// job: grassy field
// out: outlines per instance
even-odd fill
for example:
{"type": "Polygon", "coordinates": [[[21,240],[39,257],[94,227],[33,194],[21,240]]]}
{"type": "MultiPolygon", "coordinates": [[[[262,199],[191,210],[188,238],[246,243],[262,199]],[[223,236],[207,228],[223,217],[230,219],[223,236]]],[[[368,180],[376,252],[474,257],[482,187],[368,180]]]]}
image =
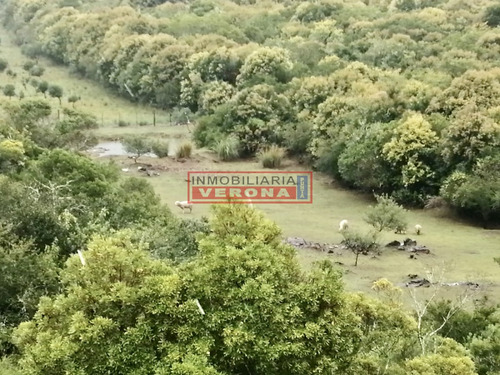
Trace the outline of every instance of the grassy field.
{"type": "MultiPolygon", "coordinates": [[[[69,68],[61,65],[54,64],[51,60],[40,58],[38,63],[46,69],[41,77],[31,77],[23,68],[23,64],[31,59],[22,54],[20,48],[14,44],[8,32],[0,26],[1,41],[0,46],[0,57],[7,60],[9,64],[8,68],[18,76],[10,76],[5,73],[0,73],[0,83],[2,87],[8,84],[13,84],[16,88],[16,94],[23,92],[25,98],[35,97],[44,98],[43,94],[37,93],[35,87],[29,84],[23,85],[23,79],[35,79],[39,81],[46,81],[50,84],[57,85],[63,88],[63,105],[71,106],[66,100],[73,95],[80,96],[81,100],[75,103],[75,108],[94,114],[102,126],[109,127],[115,125],[120,121],[133,125],[146,124],[152,125],[155,115],[157,127],[169,125],[170,119],[169,113],[158,109],[154,111],[151,107],[133,103],[126,99],[115,94],[93,81],[79,77],[71,73],[69,68]]],[[[58,98],[51,98],[47,96],[55,107],[59,106],[58,98]]],[[[10,100],[19,100],[17,95],[10,100]]]]}
{"type": "MultiPolygon", "coordinates": [[[[408,235],[417,239],[419,244],[428,246],[431,250],[431,255],[420,255],[415,259],[410,259],[407,253],[386,249],[380,257],[361,256],[358,267],[353,267],[354,257],[350,252],[338,250],[333,255],[310,250],[298,250],[299,261],[307,268],[315,261],[328,258],[340,263],[348,289],[369,292],[373,281],[384,277],[396,284],[405,283],[408,274],[417,274],[421,277],[425,276],[426,271],[433,268],[446,269],[445,278],[447,282],[468,281],[478,282],[481,286],[480,293],[485,293],[500,301],[500,268],[492,259],[500,256],[500,231],[482,229],[457,220],[439,211],[412,210],[408,213],[411,228],[417,223],[423,226],[422,236],[408,235]]],[[[189,130],[186,126],[170,126],[168,113],[156,111],[157,126],[152,126],[152,109],[145,106],[135,105],[124,99],[112,94],[94,82],[72,75],[67,68],[55,65],[45,59],[40,61],[46,69],[43,79],[63,87],[66,97],[73,94],[82,97],[75,107],[95,114],[102,124],[96,133],[103,140],[117,139],[125,135],[140,135],[156,138],[168,139],[173,150],[181,141],[190,137],[189,130]],[[119,120],[130,123],[128,127],[117,126],[119,120]],[[137,126],[141,122],[148,123],[144,126],[137,126]]],[[[339,243],[342,239],[337,227],[340,220],[349,219],[351,229],[365,231],[369,229],[362,219],[368,206],[373,203],[373,198],[337,187],[325,176],[315,173],[314,178],[313,203],[306,205],[256,205],[281,227],[285,236],[299,236],[311,241],[339,243]]],[[[147,177],[165,203],[180,216],[184,215],[172,202],[187,199],[187,170],[261,170],[257,161],[242,161],[230,163],[218,163],[212,154],[206,150],[197,150],[193,158],[183,163],[171,159],[141,158],[140,162],[154,164],[160,171],[160,177],[147,177]]],[[[19,76],[28,74],[22,70],[22,64],[28,60],[0,29],[2,36],[0,55],[9,60],[10,68],[18,74],[17,78],[8,77],[5,73],[1,73],[2,85],[10,83],[15,84],[18,91],[23,90],[26,97],[41,95],[28,85],[26,91],[19,83],[19,76]]],[[[125,157],[112,157],[122,168],[129,167],[130,171],[124,175],[140,175],[133,161],[125,157]]],[[[209,215],[209,206],[197,205],[190,216],[197,218],[209,215]]],[[[449,296],[462,292],[462,287],[447,287],[443,289],[443,296],[449,296]]],[[[403,239],[407,236],[385,233],[380,242],[386,243],[395,239],[403,239]]],[[[304,169],[289,160],[284,169],[304,169]]],[[[50,99],[58,106],[58,99],[50,99]]]]}

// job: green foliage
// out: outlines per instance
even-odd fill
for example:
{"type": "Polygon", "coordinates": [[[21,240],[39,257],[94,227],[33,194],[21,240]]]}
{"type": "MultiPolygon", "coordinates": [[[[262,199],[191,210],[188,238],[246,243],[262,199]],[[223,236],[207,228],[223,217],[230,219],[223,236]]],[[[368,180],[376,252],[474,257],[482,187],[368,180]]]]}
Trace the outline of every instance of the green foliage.
{"type": "Polygon", "coordinates": [[[20,166],[24,165],[25,153],[24,145],[21,141],[17,141],[8,139],[0,141],[0,170],[4,172],[9,170],[13,166],[20,166]]]}
{"type": "Polygon", "coordinates": [[[151,152],[153,153],[160,158],[164,158],[169,156],[169,145],[168,141],[164,141],[159,140],[151,142],[151,152]]]}
{"type": "Polygon", "coordinates": [[[275,145],[273,145],[268,148],[261,150],[258,155],[258,158],[262,166],[265,168],[277,169],[281,167],[283,160],[285,157],[286,153],[285,149],[275,145]]]}
{"type": "MultiPolygon", "coordinates": [[[[2,233],[0,252],[0,288],[0,314],[2,321],[0,328],[0,355],[7,354],[13,350],[13,346],[8,337],[3,337],[14,327],[23,321],[31,319],[36,311],[40,297],[53,294],[58,291],[58,275],[57,252],[50,250],[41,254],[37,253],[29,243],[16,242],[12,237],[8,238],[2,233]],[[10,239],[12,243],[5,243],[10,239]]],[[[2,231],[6,228],[2,223],[2,231]]]]}
{"type": "Polygon", "coordinates": [[[241,146],[239,141],[236,137],[232,136],[227,136],[224,138],[219,140],[216,144],[214,148],[215,152],[216,152],[219,159],[225,161],[229,161],[234,160],[238,158],[240,154],[241,146]]]}
{"type": "Polygon", "coordinates": [[[0,73],[4,72],[7,69],[8,65],[8,61],[3,58],[0,58],[0,73]]]}
{"type": "MultiPolygon", "coordinates": [[[[475,302],[473,311],[471,311],[461,308],[456,311],[450,318],[440,333],[443,337],[447,337],[452,339],[463,345],[467,345],[474,336],[481,337],[481,334],[491,325],[495,325],[500,324],[500,316],[497,307],[485,298],[475,302]]],[[[442,325],[442,317],[446,315],[453,307],[452,302],[448,300],[441,300],[430,305],[425,320],[431,325],[431,329],[435,329],[442,325]]]]}
{"type": "Polygon", "coordinates": [[[312,128],[310,124],[306,122],[301,122],[297,124],[289,124],[283,133],[284,143],[288,151],[293,155],[303,155],[307,153],[307,150],[312,138],[311,128],[312,128]]]}
{"type": "Polygon", "coordinates": [[[377,204],[374,206],[370,206],[368,211],[364,219],[368,224],[374,227],[377,232],[381,232],[385,230],[392,230],[398,232],[405,232],[408,224],[406,216],[407,214],[406,210],[401,206],[396,203],[393,199],[385,195],[376,196],[377,204]]]}
{"type": "Polygon", "coordinates": [[[11,84],[8,84],[4,86],[2,90],[4,95],[9,97],[10,98],[11,98],[16,95],[15,86],[11,84]]]}
{"type": "Polygon", "coordinates": [[[496,27],[500,25],[500,5],[495,5],[488,7],[485,11],[483,17],[484,23],[485,21],[487,25],[491,27],[496,27]]]}
{"type": "Polygon", "coordinates": [[[147,138],[139,136],[128,136],[121,140],[126,152],[130,153],[135,155],[135,162],[141,156],[151,151],[151,142],[147,138]]]}
{"type": "Polygon", "coordinates": [[[385,160],[380,157],[384,144],[389,141],[391,126],[384,124],[374,124],[367,128],[360,128],[353,134],[351,139],[347,142],[338,159],[338,167],[339,173],[343,180],[356,187],[368,191],[381,191],[386,190],[390,185],[392,174],[391,168],[385,160]]]}
{"type": "Polygon", "coordinates": [[[476,335],[471,341],[469,347],[473,358],[476,364],[477,370],[480,375],[494,374],[500,372],[500,323],[497,322],[495,325],[489,325],[480,335],[476,335]]]}
{"type": "Polygon", "coordinates": [[[498,194],[500,187],[500,155],[489,156],[478,160],[471,173],[465,173],[457,171],[450,175],[443,184],[440,194],[448,203],[460,210],[476,215],[480,215],[484,227],[487,227],[489,220],[500,215],[500,194],[498,194]]]}
{"type": "Polygon", "coordinates": [[[111,370],[114,374],[167,372],[181,374],[199,368],[202,374],[237,373],[251,369],[256,373],[283,374],[323,373],[334,368],[341,372],[347,369],[354,358],[361,335],[356,317],[349,309],[337,272],[326,262],[307,275],[301,274],[292,249],[280,243],[279,229],[261,214],[243,205],[217,206],[211,225],[213,232],[200,240],[201,257],[181,267],[173,268],[162,262],[152,260],[141,247],[134,246],[126,232],[107,239],[97,236],[83,253],[87,265],[83,266],[77,256],[71,257],[62,273],[64,293],[52,298],[43,298],[33,321],[22,323],[14,334],[22,356],[20,362],[24,371],[39,373],[45,371],[99,374],[111,370]]]}
{"type": "Polygon", "coordinates": [[[45,71],[45,69],[43,66],[37,65],[35,65],[29,69],[29,74],[32,76],[39,77],[43,75],[45,71]]]}
{"type": "Polygon", "coordinates": [[[471,104],[458,111],[445,131],[444,137],[443,157],[449,164],[454,165],[462,164],[470,168],[478,158],[486,156],[491,153],[494,149],[500,147],[500,126],[491,118],[482,114],[479,109],[475,104],[471,104]]]}
{"type": "Polygon", "coordinates": [[[55,85],[49,85],[47,92],[51,97],[58,98],[60,105],[61,103],[61,99],[63,95],[63,90],[61,86],[55,85]]]}
{"type": "Polygon", "coordinates": [[[178,147],[176,151],[176,157],[179,158],[190,158],[192,153],[193,147],[192,143],[188,141],[186,141],[181,144],[178,147]]]}
{"type": "Polygon", "coordinates": [[[74,103],[75,103],[81,99],[80,96],[74,95],[72,95],[68,97],[68,103],[72,103],[74,108],[74,103]]]}
{"type": "Polygon", "coordinates": [[[47,91],[49,88],[49,83],[46,81],[40,81],[38,85],[37,90],[38,91],[44,94],[45,97],[47,91]]]}
{"type": "Polygon", "coordinates": [[[349,230],[345,230],[342,234],[344,238],[342,244],[344,245],[355,254],[355,261],[354,266],[358,266],[358,259],[360,254],[367,255],[371,252],[377,252],[380,246],[377,241],[377,237],[375,233],[364,234],[349,230]]]}

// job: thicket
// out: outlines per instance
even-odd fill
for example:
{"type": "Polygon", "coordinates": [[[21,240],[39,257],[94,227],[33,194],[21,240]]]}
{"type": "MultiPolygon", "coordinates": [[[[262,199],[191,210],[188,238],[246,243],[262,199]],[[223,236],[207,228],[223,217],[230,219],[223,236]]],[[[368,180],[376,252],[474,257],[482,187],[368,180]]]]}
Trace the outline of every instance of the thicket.
{"type": "Polygon", "coordinates": [[[41,298],[58,293],[62,287],[60,273],[68,257],[87,248],[89,240],[96,235],[110,235],[114,232],[127,229],[132,242],[147,249],[153,256],[176,263],[193,257],[197,252],[196,233],[206,231],[206,224],[201,221],[179,221],[161,202],[151,186],[143,179],[119,177],[117,165],[97,163],[77,152],[82,149],[89,149],[90,130],[98,126],[93,116],[65,107],[59,120],[50,114],[55,110],[46,101],[35,99],[14,103],[6,101],[0,103],[0,211],[0,321],[0,357],[17,352],[10,332],[21,322],[33,318],[41,298]]]}

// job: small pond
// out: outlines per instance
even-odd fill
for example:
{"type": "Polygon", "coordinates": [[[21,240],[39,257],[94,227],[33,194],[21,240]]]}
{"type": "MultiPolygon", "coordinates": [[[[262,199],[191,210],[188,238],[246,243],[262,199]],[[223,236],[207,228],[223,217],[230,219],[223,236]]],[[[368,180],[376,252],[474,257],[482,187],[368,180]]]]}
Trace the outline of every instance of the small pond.
{"type": "MultiPolygon", "coordinates": [[[[96,154],[100,157],[115,156],[133,156],[133,153],[128,153],[125,149],[124,145],[120,142],[116,141],[109,142],[102,142],[96,145],[96,146],[89,150],[89,152],[96,154]]],[[[143,156],[151,157],[155,157],[157,156],[151,153],[148,153],[143,156]]]]}

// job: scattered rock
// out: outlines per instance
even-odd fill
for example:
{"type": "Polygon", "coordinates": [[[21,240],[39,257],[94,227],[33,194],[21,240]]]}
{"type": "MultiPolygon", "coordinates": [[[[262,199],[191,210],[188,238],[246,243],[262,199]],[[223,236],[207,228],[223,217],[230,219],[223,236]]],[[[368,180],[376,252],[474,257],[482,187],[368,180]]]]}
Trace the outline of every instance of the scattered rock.
{"type": "Polygon", "coordinates": [[[415,253],[419,253],[430,254],[430,249],[429,249],[425,246],[415,246],[409,250],[410,252],[415,253]]]}
{"type": "Polygon", "coordinates": [[[475,288],[479,288],[479,284],[475,282],[452,282],[450,283],[441,283],[441,285],[446,286],[465,286],[475,288]]]}
{"type": "Polygon", "coordinates": [[[404,240],[403,245],[406,246],[415,246],[417,245],[417,241],[409,238],[408,238],[404,240]]]}
{"type": "Polygon", "coordinates": [[[386,243],[386,247],[398,247],[402,246],[402,243],[400,241],[396,240],[395,240],[391,242],[390,241],[387,245],[386,243]]]}
{"type": "Polygon", "coordinates": [[[431,283],[427,279],[423,278],[425,279],[411,280],[404,285],[407,287],[429,287],[431,283]]]}

